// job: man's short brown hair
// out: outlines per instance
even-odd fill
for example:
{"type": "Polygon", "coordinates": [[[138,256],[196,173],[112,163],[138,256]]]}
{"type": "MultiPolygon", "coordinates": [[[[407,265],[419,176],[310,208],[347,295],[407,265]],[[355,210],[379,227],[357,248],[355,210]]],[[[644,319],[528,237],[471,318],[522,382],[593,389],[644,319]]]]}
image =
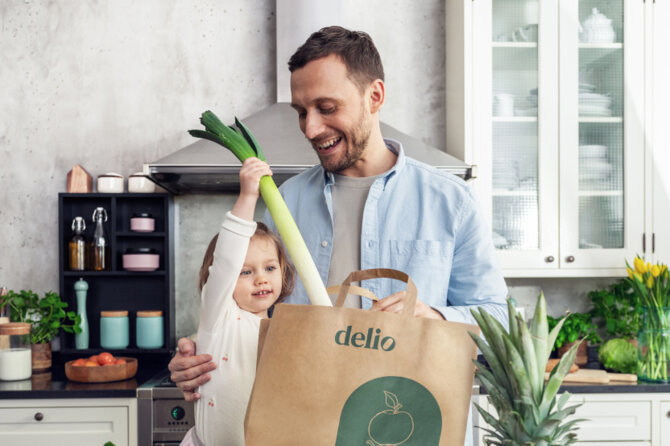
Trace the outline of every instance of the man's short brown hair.
{"type": "Polygon", "coordinates": [[[288,63],[290,73],[305,66],[309,62],[334,54],[340,57],[345,64],[351,79],[362,91],[372,82],[377,79],[384,80],[384,73],[380,55],[371,38],[367,33],[360,31],[351,31],[339,26],[330,26],[313,33],[306,41],[291,57],[288,63]]]}

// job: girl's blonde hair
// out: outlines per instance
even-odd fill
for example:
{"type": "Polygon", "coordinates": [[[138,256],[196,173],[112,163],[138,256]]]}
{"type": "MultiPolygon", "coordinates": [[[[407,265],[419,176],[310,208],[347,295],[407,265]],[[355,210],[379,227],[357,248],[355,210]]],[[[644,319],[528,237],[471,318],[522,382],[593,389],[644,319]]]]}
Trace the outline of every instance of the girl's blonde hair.
{"type": "MultiPolygon", "coordinates": [[[[283,245],[278,237],[262,222],[257,222],[257,227],[253,237],[261,237],[266,238],[274,243],[276,247],[282,278],[282,287],[280,295],[276,302],[280,302],[288,295],[292,293],[295,283],[295,271],[290,261],[283,245]]],[[[213,262],[213,257],[218,239],[218,232],[210,242],[207,248],[199,274],[199,283],[198,281],[199,292],[201,292],[209,276],[209,268],[213,262]]]]}

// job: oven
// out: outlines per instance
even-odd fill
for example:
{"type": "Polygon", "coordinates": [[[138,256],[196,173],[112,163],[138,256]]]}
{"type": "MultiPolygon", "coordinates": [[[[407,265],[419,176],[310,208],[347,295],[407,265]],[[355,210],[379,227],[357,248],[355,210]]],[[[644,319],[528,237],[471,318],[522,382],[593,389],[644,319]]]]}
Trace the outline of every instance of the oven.
{"type": "Polygon", "coordinates": [[[178,446],[188,430],[194,425],[194,403],[185,401],[182,392],[169,378],[169,372],[165,371],[148,381],[137,389],[138,409],[138,446],[178,446]]]}

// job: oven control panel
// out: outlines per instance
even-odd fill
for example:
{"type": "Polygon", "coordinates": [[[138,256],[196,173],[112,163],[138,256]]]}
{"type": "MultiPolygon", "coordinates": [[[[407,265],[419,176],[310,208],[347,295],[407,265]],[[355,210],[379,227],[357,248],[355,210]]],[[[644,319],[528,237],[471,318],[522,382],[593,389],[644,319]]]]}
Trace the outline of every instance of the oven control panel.
{"type": "Polygon", "coordinates": [[[194,426],[194,403],[186,401],[182,399],[157,399],[153,401],[153,419],[154,423],[153,430],[153,435],[154,441],[159,440],[173,440],[178,434],[182,437],[190,428],[194,426]]]}

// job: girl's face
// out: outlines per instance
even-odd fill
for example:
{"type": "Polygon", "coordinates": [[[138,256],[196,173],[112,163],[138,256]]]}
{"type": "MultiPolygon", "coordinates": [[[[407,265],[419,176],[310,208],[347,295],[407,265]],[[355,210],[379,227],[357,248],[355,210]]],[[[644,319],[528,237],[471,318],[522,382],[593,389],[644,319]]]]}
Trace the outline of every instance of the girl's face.
{"type": "Polygon", "coordinates": [[[251,238],[243,267],[234,289],[233,296],[239,307],[260,317],[266,318],[268,308],[280,297],[282,286],[282,275],[276,247],[273,241],[265,237],[255,236],[251,238]]]}

